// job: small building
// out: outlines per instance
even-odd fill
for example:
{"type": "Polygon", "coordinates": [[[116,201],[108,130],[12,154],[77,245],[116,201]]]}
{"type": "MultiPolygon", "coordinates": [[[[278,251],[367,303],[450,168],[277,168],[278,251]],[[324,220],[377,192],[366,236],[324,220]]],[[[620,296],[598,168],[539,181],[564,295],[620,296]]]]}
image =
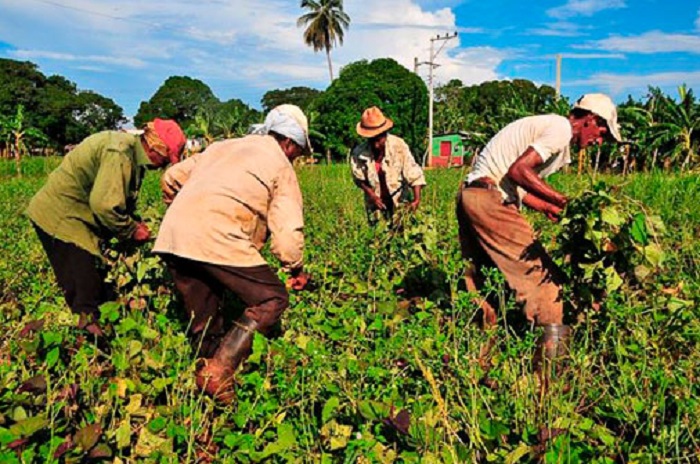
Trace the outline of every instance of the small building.
{"type": "Polygon", "coordinates": [[[428,165],[432,167],[455,167],[464,165],[465,148],[464,143],[465,134],[457,132],[437,135],[433,136],[433,143],[430,160],[428,165]]]}

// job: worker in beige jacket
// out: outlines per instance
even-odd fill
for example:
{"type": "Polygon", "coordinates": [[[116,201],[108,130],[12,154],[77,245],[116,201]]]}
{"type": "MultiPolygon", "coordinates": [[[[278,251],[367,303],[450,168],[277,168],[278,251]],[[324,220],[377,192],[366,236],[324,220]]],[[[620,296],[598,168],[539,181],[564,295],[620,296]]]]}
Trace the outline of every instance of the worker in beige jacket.
{"type": "Polygon", "coordinates": [[[203,152],[195,155],[167,170],[162,179],[162,187],[168,207],[153,250],[166,261],[191,320],[190,336],[204,361],[197,374],[198,387],[222,402],[231,402],[235,396],[233,377],[236,369],[249,354],[255,331],[267,335],[288,306],[288,294],[285,287],[259,252],[270,235],[271,250],[291,276],[287,283],[293,289],[302,290],[309,278],[302,270],[304,237],[303,232],[302,197],[291,161],[310,149],[307,118],[295,105],[281,105],[270,111],[265,120],[250,136],[213,143],[203,152]],[[246,305],[243,315],[228,328],[219,305],[226,288],[236,294],[246,305]]]}

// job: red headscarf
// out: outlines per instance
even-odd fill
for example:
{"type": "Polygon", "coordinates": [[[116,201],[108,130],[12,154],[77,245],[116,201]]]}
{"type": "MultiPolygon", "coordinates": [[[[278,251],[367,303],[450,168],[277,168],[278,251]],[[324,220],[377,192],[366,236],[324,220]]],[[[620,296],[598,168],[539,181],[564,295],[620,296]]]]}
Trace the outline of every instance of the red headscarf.
{"type": "Polygon", "coordinates": [[[180,127],[175,121],[156,118],[153,122],[146,124],[145,131],[146,141],[152,149],[162,157],[167,159],[172,165],[180,161],[181,155],[186,142],[186,138],[180,127]]]}

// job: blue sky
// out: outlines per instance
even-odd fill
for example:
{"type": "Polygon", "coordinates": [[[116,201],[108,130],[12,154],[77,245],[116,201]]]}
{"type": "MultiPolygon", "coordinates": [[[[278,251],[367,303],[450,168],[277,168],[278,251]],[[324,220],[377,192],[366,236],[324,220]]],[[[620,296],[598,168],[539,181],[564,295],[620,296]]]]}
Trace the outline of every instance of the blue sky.
{"type": "MultiPolygon", "coordinates": [[[[563,54],[562,93],[572,98],[593,90],[610,94],[618,102],[630,95],[643,97],[649,85],[659,86],[673,95],[681,83],[700,89],[700,0],[539,0],[533,3],[513,0],[397,0],[367,1],[345,0],[345,9],[353,21],[342,46],[332,52],[335,68],[360,59],[391,57],[412,70],[414,57],[427,61],[431,36],[458,30],[458,38],[447,42],[437,59],[436,83],[458,78],[469,84],[487,80],[521,78],[554,85],[556,53],[563,54]]],[[[206,82],[220,99],[238,98],[258,108],[265,90],[302,85],[323,89],[329,84],[325,56],[305,46],[295,20],[301,13],[298,1],[178,0],[0,0],[0,57],[32,61],[46,74],[61,74],[76,83],[80,89],[94,90],[115,100],[130,117],[170,75],[186,75],[206,82]]],[[[427,66],[418,70],[425,78],[427,66]]]]}

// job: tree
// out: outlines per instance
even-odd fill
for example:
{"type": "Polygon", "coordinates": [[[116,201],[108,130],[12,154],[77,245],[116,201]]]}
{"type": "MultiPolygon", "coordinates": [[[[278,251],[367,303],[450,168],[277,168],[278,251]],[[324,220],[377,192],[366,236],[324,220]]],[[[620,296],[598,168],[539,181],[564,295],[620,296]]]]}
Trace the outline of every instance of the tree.
{"type": "Polygon", "coordinates": [[[318,112],[317,129],[326,136],[322,146],[330,150],[334,156],[344,158],[349,150],[361,140],[354,130],[365,108],[377,106],[396,123],[392,132],[404,138],[416,155],[422,154],[425,148],[426,138],[428,96],[426,84],[415,74],[399,64],[394,59],[384,58],[369,62],[365,60],[352,63],[344,67],[339,76],[331,85],[314,103],[311,109],[318,112]]]}
{"type": "Polygon", "coordinates": [[[38,108],[38,98],[45,84],[46,78],[38,69],[36,64],[29,62],[23,62],[7,59],[0,58],[0,114],[5,115],[14,114],[18,106],[22,105],[26,112],[30,115],[34,115],[38,108]]]}
{"type": "Polygon", "coordinates": [[[170,76],[149,100],[140,104],[138,111],[134,118],[134,124],[138,127],[156,118],[172,119],[178,122],[182,127],[186,127],[193,123],[196,114],[202,109],[213,107],[220,103],[210,88],[202,81],[183,76],[170,76]]]}
{"type": "Polygon", "coordinates": [[[46,78],[33,63],[0,59],[0,114],[16,116],[16,109],[21,105],[23,109],[23,123],[42,132],[49,139],[45,143],[60,148],[69,143],[77,143],[91,133],[108,129],[115,129],[124,120],[123,110],[110,99],[93,92],[78,90],[76,84],[61,76],[55,75],[46,78]]]}
{"type": "Polygon", "coordinates": [[[82,91],[77,94],[75,108],[72,114],[73,120],[77,123],[74,127],[75,133],[67,133],[67,138],[69,142],[77,142],[96,132],[107,130],[114,130],[127,121],[123,114],[122,108],[116,104],[113,100],[91,91],[82,91]]]}
{"type": "Polygon", "coordinates": [[[313,47],[315,53],[325,48],[329,69],[330,81],[333,82],[333,72],[330,51],[338,42],[342,46],[345,30],[350,26],[350,18],[343,10],[343,0],[302,0],[300,6],[305,9],[310,11],[298,18],[297,27],[307,26],[304,32],[304,42],[309,46],[313,47]]]}
{"type": "Polygon", "coordinates": [[[570,106],[564,98],[556,99],[555,90],[547,85],[537,86],[532,82],[521,78],[510,81],[491,81],[472,86],[465,87],[460,80],[453,80],[436,89],[436,98],[434,127],[437,132],[462,132],[466,134],[465,144],[469,150],[475,152],[482,148],[485,143],[503,127],[514,120],[530,115],[550,113],[567,114],[570,106]]]}
{"type": "Polygon", "coordinates": [[[307,87],[299,86],[286,89],[277,89],[266,92],[261,99],[263,110],[266,113],[273,108],[281,104],[293,104],[301,108],[305,113],[317,97],[323,93],[322,91],[307,87]]]}

